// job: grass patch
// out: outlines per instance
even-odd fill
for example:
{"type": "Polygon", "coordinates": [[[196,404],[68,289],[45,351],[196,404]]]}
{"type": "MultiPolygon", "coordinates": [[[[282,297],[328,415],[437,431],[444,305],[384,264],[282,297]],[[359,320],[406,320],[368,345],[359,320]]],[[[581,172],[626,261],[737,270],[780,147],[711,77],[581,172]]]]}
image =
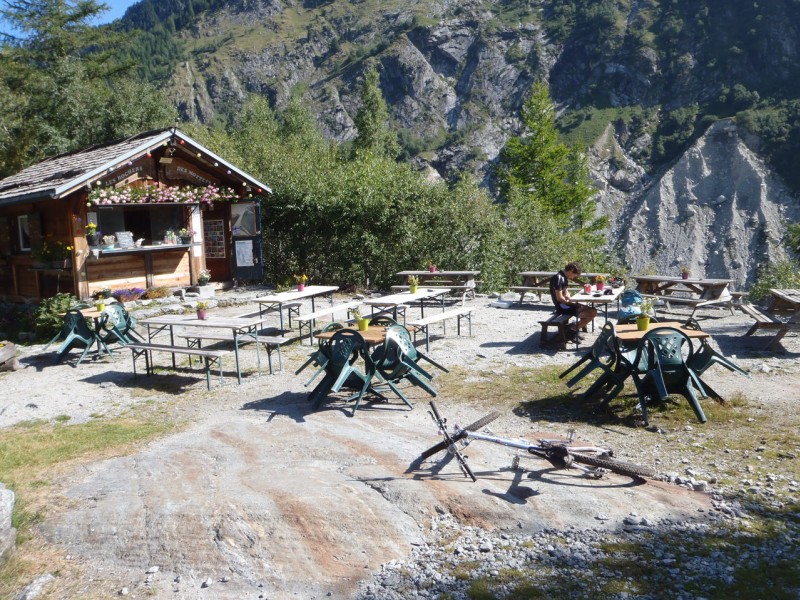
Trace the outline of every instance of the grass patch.
{"type": "Polygon", "coordinates": [[[142,418],[130,417],[107,421],[92,421],[82,424],[69,425],[62,419],[55,422],[31,421],[0,431],[0,480],[16,493],[16,502],[11,523],[18,529],[17,548],[13,558],[0,567],[0,598],[11,598],[24,584],[43,572],[55,572],[63,556],[53,556],[44,544],[36,542],[33,526],[42,521],[53,506],[60,505],[53,500],[52,481],[62,473],[79,464],[130,453],[148,441],[175,429],[176,424],[162,417],[142,418]]]}

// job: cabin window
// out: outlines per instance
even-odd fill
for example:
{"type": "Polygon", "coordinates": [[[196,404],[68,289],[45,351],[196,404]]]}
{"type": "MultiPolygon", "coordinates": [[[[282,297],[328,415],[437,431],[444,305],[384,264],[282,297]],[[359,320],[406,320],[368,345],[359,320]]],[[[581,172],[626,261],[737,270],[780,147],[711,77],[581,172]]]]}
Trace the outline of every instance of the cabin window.
{"type": "Polygon", "coordinates": [[[176,232],[182,228],[187,227],[183,207],[174,205],[166,206],[146,206],[139,207],[133,206],[122,208],[107,208],[100,206],[97,215],[98,230],[104,235],[113,235],[117,232],[130,231],[133,235],[133,240],[143,239],[143,245],[150,245],[163,240],[167,231],[176,232]]]}
{"type": "Polygon", "coordinates": [[[19,249],[22,251],[31,251],[30,231],[28,215],[18,215],[17,220],[18,237],[19,249]]]}

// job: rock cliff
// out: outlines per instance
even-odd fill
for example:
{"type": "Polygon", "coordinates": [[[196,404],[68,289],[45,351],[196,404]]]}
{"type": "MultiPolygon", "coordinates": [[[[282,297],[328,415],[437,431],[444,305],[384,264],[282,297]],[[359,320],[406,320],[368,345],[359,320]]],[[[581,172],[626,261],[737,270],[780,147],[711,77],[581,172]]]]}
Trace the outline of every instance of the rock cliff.
{"type": "Polygon", "coordinates": [[[747,144],[739,129],[731,120],[717,122],[669,168],[657,178],[650,178],[629,158],[621,168],[618,157],[624,153],[609,130],[591,153],[594,173],[601,191],[598,197],[599,211],[610,216],[612,224],[609,241],[618,248],[634,272],[680,273],[680,265],[687,265],[694,276],[733,279],[736,289],[742,289],[752,283],[758,267],[767,262],[786,258],[782,240],[785,224],[800,221],[800,208],[792,194],[747,144]],[[607,151],[610,143],[614,152],[607,151]]]}

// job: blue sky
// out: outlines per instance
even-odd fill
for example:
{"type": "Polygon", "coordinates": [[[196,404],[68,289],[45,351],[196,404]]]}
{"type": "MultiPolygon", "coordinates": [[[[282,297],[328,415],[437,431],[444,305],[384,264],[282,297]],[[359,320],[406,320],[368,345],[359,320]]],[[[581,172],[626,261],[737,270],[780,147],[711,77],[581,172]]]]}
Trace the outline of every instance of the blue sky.
{"type": "Polygon", "coordinates": [[[110,22],[123,16],[126,9],[137,2],[139,0],[99,0],[108,6],[109,10],[101,15],[98,23],[101,24],[110,22]]]}

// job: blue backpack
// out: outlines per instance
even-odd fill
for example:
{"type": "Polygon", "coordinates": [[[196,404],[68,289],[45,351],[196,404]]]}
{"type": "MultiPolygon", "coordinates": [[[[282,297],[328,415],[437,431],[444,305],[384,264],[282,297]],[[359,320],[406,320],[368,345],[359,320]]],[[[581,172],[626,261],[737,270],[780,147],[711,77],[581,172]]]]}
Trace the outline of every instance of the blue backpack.
{"type": "Polygon", "coordinates": [[[642,296],[638,291],[630,289],[625,291],[621,296],[621,300],[620,301],[621,305],[617,315],[620,319],[628,316],[641,314],[641,310],[640,305],[642,301],[642,296]]]}
{"type": "Polygon", "coordinates": [[[630,289],[624,291],[621,297],[621,306],[629,306],[641,304],[642,300],[642,296],[639,292],[635,290],[630,289]]]}

